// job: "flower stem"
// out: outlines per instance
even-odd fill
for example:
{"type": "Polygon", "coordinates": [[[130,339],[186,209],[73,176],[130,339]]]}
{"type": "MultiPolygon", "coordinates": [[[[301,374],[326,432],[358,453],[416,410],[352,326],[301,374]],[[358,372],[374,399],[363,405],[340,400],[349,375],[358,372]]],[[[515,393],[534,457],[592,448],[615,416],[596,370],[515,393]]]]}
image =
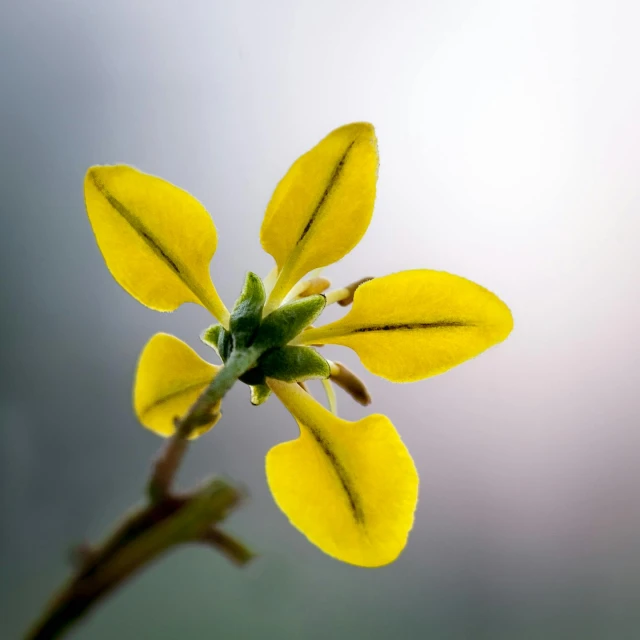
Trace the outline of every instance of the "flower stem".
{"type": "Polygon", "coordinates": [[[211,411],[230,389],[240,376],[255,364],[261,352],[251,348],[233,352],[228,361],[182,419],[176,419],[176,431],[154,464],[153,471],[149,480],[147,491],[149,496],[152,501],[160,500],[167,495],[174,481],[176,473],[182,461],[188,445],[188,439],[196,428],[211,421],[211,411]]]}
{"type": "Polygon", "coordinates": [[[27,640],[41,640],[58,638],[94,606],[123,583],[132,575],[175,546],[187,543],[202,543],[213,547],[241,566],[251,559],[253,553],[217,526],[241,500],[241,493],[221,479],[213,479],[200,488],[186,494],[173,494],[172,489],[175,478],[187,448],[189,437],[198,426],[209,420],[213,409],[241,375],[254,365],[260,355],[259,351],[250,348],[235,352],[183,418],[176,420],[176,431],[153,467],[147,490],[149,501],[126,518],[99,547],[85,547],[75,572],[68,581],[54,597],[44,612],[25,636],[27,640]]]}

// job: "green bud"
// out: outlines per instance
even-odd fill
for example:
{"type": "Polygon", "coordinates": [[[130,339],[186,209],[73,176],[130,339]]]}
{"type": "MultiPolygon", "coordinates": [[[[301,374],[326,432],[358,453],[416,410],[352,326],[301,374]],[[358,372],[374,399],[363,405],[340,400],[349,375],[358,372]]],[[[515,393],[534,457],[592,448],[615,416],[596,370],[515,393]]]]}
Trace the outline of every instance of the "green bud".
{"type": "Polygon", "coordinates": [[[330,374],[330,367],[327,361],[312,348],[303,346],[287,346],[273,349],[264,354],[259,360],[259,365],[265,376],[288,382],[294,382],[317,378],[328,378],[330,374]]]}
{"type": "Polygon", "coordinates": [[[275,310],[264,319],[261,324],[254,341],[254,346],[264,351],[276,347],[284,346],[300,333],[319,316],[326,304],[325,297],[321,295],[313,295],[284,305],[275,310]]]}
{"type": "Polygon", "coordinates": [[[270,388],[264,383],[261,384],[250,386],[251,392],[251,396],[250,400],[252,405],[257,406],[263,404],[267,400],[271,393],[270,388]]]}
{"type": "Polygon", "coordinates": [[[262,312],[266,297],[264,287],[260,278],[253,273],[249,272],[246,277],[242,292],[236,302],[230,317],[230,331],[233,337],[235,348],[244,348],[250,345],[262,319],[262,312]]]}

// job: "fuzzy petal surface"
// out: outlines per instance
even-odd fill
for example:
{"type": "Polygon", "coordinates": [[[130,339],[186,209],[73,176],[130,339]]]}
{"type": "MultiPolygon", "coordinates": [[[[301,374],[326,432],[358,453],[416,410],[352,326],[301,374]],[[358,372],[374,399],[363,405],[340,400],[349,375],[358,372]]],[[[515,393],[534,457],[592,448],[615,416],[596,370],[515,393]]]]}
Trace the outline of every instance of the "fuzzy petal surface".
{"type": "Polygon", "coordinates": [[[481,286],[461,277],[444,272],[429,270],[412,270],[374,279],[361,285],[356,291],[352,308],[344,317],[333,323],[304,332],[296,342],[300,344],[337,344],[349,347],[357,353],[365,367],[374,374],[395,382],[411,382],[442,373],[477,355],[506,338],[512,330],[513,320],[509,308],[497,296],[481,286]]]}
{"type": "Polygon", "coordinates": [[[207,211],[193,196],[166,181],[125,165],[95,166],[89,169],[85,178],[85,202],[88,215],[99,247],[110,271],[118,283],[142,304],[159,311],[172,311],[185,302],[201,304],[212,312],[223,324],[228,325],[228,312],[219,298],[209,274],[209,265],[217,245],[216,229],[207,211]]]}
{"type": "Polygon", "coordinates": [[[277,504],[295,527],[324,552],[342,561],[365,567],[381,566],[394,561],[404,548],[413,522],[418,496],[418,476],[413,460],[389,419],[381,415],[372,415],[353,423],[340,419],[328,411],[298,386],[270,380],[268,384],[294,416],[300,428],[300,438],[276,446],[267,453],[266,472],[268,483],[277,504]]]}
{"type": "Polygon", "coordinates": [[[267,305],[269,312],[279,304],[296,282],[312,270],[336,262],[348,253],[362,238],[371,220],[375,200],[378,164],[377,142],[373,126],[367,123],[354,123],[336,129],[295,162],[277,186],[267,208],[261,230],[261,242],[264,249],[275,258],[279,272],[278,278],[267,305]]]}
{"type": "MultiPolygon", "coordinates": [[[[166,437],[171,436],[175,432],[174,419],[182,417],[214,378],[219,368],[206,362],[192,349],[176,337],[161,332],[152,337],[144,348],[139,358],[134,387],[134,407],[136,415],[142,424],[159,435],[166,437]]],[[[197,429],[192,437],[197,437],[211,428],[220,417],[218,404],[215,418],[212,422],[197,429]]]]}

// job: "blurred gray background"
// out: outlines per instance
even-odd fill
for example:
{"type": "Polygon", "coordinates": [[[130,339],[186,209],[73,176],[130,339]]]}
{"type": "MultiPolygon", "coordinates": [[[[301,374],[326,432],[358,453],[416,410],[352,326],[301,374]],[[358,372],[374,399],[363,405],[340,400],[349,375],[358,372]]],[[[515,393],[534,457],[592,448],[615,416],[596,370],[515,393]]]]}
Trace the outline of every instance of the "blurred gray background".
{"type": "MultiPolygon", "coordinates": [[[[497,292],[513,309],[516,330],[505,344],[442,376],[412,385],[392,385],[366,374],[350,351],[337,356],[364,374],[374,396],[373,410],[390,415],[416,460],[422,482],[416,523],[406,551],[394,565],[374,571],[343,565],[322,554],[293,529],[273,503],[264,480],[264,453],[297,432],[292,419],[276,401],[254,410],[243,387],[225,399],[225,419],[192,449],[180,481],[187,485],[213,472],[226,474],[248,488],[251,498],[228,527],[261,554],[249,568],[240,571],[209,550],[185,549],[160,562],[99,608],[73,637],[92,640],[221,638],[509,640],[576,639],[632,640],[640,637],[640,547],[638,378],[640,150],[639,5],[629,1],[414,0],[177,2],[114,0],[109,2],[4,0],[0,8],[0,289],[2,304],[0,412],[0,639],[17,638],[68,572],[66,553],[74,542],[99,539],[127,507],[139,500],[148,465],[161,441],[137,425],[131,410],[132,377],[140,349],[155,331],[169,331],[204,353],[197,334],[211,321],[204,309],[189,305],[172,314],[159,315],[139,305],[112,280],[97,249],[83,206],[82,179],[90,164],[125,162],[162,176],[194,193],[210,210],[219,231],[219,247],[211,269],[226,304],[232,304],[248,269],[265,275],[273,263],[259,246],[258,230],[270,192],[293,160],[337,125],[367,119],[377,126],[381,159],[378,201],[371,229],[357,250],[326,272],[337,284],[408,268],[428,267],[462,274],[497,292]]],[[[353,420],[367,413],[340,393],[340,413],[353,420]]]]}

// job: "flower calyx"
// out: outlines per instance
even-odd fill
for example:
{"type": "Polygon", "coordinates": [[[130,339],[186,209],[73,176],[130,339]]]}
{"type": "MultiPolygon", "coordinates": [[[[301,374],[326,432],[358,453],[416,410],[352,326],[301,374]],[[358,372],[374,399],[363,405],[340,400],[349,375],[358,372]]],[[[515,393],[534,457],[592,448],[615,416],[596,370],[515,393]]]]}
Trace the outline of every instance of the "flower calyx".
{"type": "Polygon", "coordinates": [[[304,346],[288,346],[289,342],[297,336],[319,316],[326,304],[324,296],[313,294],[283,305],[265,317],[262,317],[266,297],[263,284],[259,277],[252,273],[248,273],[241,293],[230,316],[229,330],[218,324],[209,327],[201,336],[203,342],[214,349],[225,363],[235,351],[252,349],[258,355],[256,365],[238,379],[251,387],[251,402],[255,405],[262,404],[271,395],[265,379],[272,378],[288,382],[297,382],[315,378],[328,378],[331,372],[329,363],[312,348],[304,346]]]}

